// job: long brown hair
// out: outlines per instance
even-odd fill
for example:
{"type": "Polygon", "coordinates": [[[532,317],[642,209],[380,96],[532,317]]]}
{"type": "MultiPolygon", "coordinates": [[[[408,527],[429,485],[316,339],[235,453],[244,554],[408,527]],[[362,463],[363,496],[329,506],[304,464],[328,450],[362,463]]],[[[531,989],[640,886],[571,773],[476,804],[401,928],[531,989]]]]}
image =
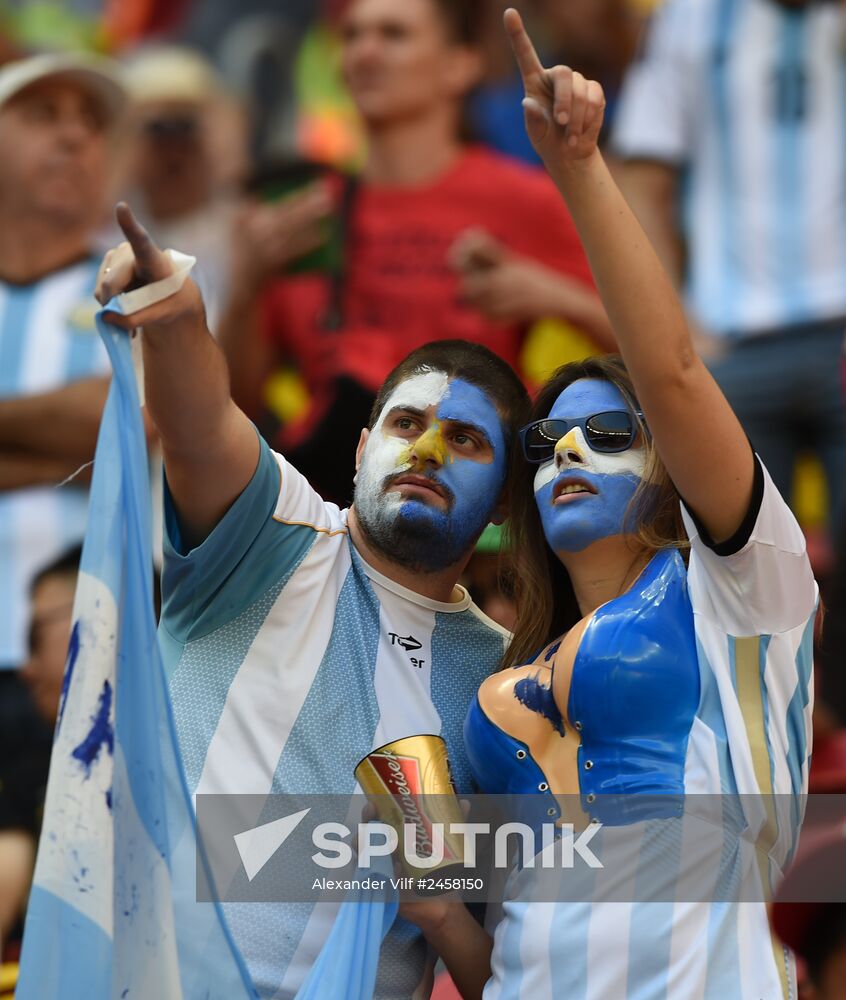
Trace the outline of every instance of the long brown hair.
{"type": "MultiPolygon", "coordinates": [[[[527,464],[519,447],[513,450],[509,492],[509,540],[515,567],[515,592],[517,619],[512,641],[503,659],[503,668],[524,663],[554,639],[569,630],[581,618],[569,574],[547,544],[534,497],[532,468],[527,464]]],[[[688,544],[680,512],[679,495],[656,451],[644,424],[638,417],[647,453],[645,474],[624,517],[627,527],[647,552],[672,547],[684,548],[688,544]]],[[[615,354],[590,358],[560,367],[539,392],[532,406],[529,422],[546,417],[563,389],[581,379],[598,379],[610,382],[618,388],[634,412],[639,410],[631,379],[620,357],[615,354]]]]}

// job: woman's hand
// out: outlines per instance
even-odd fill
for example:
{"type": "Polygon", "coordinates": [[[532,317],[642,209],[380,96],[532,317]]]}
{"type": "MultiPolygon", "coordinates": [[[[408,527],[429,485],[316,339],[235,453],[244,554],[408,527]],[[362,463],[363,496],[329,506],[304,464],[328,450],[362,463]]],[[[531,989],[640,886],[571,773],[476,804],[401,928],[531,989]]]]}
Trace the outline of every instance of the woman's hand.
{"type": "Polygon", "coordinates": [[[604,117],[605,99],[601,85],[566,66],[544,68],[516,10],[510,7],[504,13],[504,24],[523,80],[525,95],[523,103],[527,133],[535,150],[549,169],[589,157],[596,151],[598,138],[604,117]]]}

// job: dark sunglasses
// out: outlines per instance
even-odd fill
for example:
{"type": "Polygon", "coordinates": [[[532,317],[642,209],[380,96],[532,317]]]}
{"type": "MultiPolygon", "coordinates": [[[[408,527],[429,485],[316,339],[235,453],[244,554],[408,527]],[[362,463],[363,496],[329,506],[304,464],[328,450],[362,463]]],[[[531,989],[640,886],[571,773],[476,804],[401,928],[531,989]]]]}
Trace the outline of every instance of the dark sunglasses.
{"type": "Polygon", "coordinates": [[[538,464],[551,460],[554,456],[556,444],[574,427],[581,428],[586,441],[594,451],[607,454],[625,451],[635,442],[639,428],[635,417],[643,420],[643,415],[639,410],[634,413],[627,410],[614,410],[601,412],[590,416],[572,419],[557,419],[549,418],[536,421],[522,428],[519,433],[524,455],[528,462],[538,464]]]}
{"type": "Polygon", "coordinates": [[[200,124],[196,115],[188,114],[179,115],[171,114],[149,119],[143,123],[142,128],[145,135],[152,140],[161,141],[176,141],[180,142],[194,140],[198,136],[200,129],[200,124]]]}

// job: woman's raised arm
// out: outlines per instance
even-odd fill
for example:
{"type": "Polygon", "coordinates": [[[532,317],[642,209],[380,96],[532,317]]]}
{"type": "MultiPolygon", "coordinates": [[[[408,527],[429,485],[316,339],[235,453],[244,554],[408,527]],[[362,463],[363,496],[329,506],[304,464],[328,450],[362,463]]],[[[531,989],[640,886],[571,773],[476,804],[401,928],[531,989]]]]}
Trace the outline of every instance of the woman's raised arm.
{"type": "Polygon", "coordinates": [[[606,106],[601,86],[565,66],[544,69],[515,9],[505,11],[505,24],[524,83],[526,128],[530,139],[568,205],[592,267],[593,274],[660,455],[680,494],[716,543],[731,538],[743,522],[751,500],[755,465],[748,440],[731,408],[694,349],[682,305],[645,234],[614,181],[596,145],[606,106]]]}

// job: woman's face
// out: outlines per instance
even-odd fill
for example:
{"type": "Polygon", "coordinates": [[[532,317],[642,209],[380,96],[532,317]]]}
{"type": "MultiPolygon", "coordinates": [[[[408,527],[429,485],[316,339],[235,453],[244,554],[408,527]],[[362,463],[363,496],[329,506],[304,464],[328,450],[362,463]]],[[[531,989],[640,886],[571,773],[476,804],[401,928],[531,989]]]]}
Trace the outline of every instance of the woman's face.
{"type": "MultiPolygon", "coordinates": [[[[556,443],[554,458],[539,467],[534,478],[534,492],[546,540],[554,552],[580,552],[596,541],[623,533],[625,514],[645,472],[646,454],[640,437],[625,451],[613,453],[595,452],[586,440],[581,427],[573,427],[556,443]]],[[[557,397],[548,418],[570,420],[587,417],[607,411],[630,410],[620,390],[610,382],[598,379],[580,379],[569,386],[557,397]]]]}

